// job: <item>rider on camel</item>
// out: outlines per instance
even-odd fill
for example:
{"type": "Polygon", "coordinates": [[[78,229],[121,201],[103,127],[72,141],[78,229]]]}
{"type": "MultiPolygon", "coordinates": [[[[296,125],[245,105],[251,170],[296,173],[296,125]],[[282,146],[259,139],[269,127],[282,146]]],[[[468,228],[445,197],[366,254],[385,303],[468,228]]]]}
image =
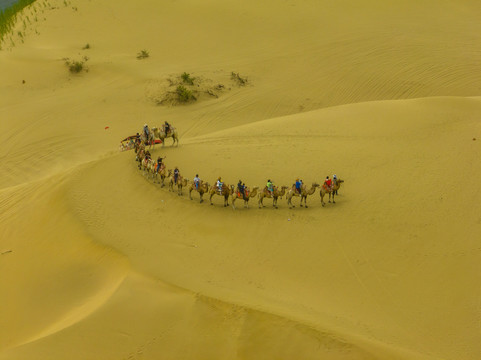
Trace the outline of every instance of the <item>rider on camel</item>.
{"type": "Polygon", "coordinates": [[[301,192],[302,182],[303,181],[298,178],[297,177],[295,184],[295,186],[296,192],[300,194],[301,192]]]}
{"type": "Polygon", "coordinates": [[[163,158],[159,156],[157,160],[157,167],[156,171],[159,172],[163,166],[164,166],[162,162],[165,157],[163,157],[163,158]]]}
{"type": "Polygon", "coordinates": [[[147,124],[144,124],[143,131],[144,136],[145,134],[146,139],[149,139],[149,128],[147,124]]]}
{"type": "Polygon", "coordinates": [[[243,196],[241,197],[244,199],[246,199],[245,189],[245,185],[240,179],[237,185],[237,189],[239,194],[243,196]]]}
{"type": "Polygon", "coordinates": [[[327,176],[325,181],[324,182],[323,186],[326,190],[331,191],[332,187],[332,181],[329,176],[327,176]]]}
{"type": "Polygon", "coordinates": [[[222,183],[222,178],[220,177],[219,176],[216,183],[217,189],[219,192],[220,193],[222,192],[223,182],[222,183]]]}
{"type": "Polygon", "coordinates": [[[179,171],[178,167],[175,167],[174,172],[174,182],[177,186],[177,183],[179,175],[179,171]]]}
{"type": "Polygon", "coordinates": [[[164,124],[165,134],[167,135],[169,134],[171,126],[166,120],[164,124]]]}
{"type": "Polygon", "coordinates": [[[196,174],[195,178],[193,180],[196,190],[200,189],[199,188],[200,182],[201,181],[198,174],[196,174]]]}
{"type": "Polygon", "coordinates": [[[274,189],[273,184],[270,179],[267,182],[266,189],[267,187],[267,189],[270,193],[273,198],[274,193],[274,189]]]}

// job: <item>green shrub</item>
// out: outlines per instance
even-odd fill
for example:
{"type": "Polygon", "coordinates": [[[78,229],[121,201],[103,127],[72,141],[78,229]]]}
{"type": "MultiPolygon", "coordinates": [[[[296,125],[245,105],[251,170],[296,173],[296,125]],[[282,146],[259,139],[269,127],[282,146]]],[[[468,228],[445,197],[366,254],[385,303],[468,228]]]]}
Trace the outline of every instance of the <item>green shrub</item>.
{"type": "Polygon", "coordinates": [[[78,73],[82,71],[84,67],[83,66],[83,62],[78,61],[74,61],[69,64],[69,68],[70,72],[74,73],[78,73]]]}
{"type": "Polygon", "coordinates": [[[85,70],[86,71],[88,71],[85,65],[85,62],[88,61],[88,57],[84,57],[83,60],[84,61],[76,61],[78,60],[70,61],[68,58],[64,59],[67,66],[70,72],[76,74],[81,72],[85,70]]]}
{"type": "Polygon", "coordinates": [[[149,53],[145,50],[141,50],[137,55],[137,59],[144,59],[149,57],[149,53]]]}
{"type": "Polygon", "coordinates": [[[176,92],[178,96],[178,100],[181,102],[188,102],[192,100],[196,100],[195,96],[192,93],[192,92],[183,86],[181,85],[179,85],[176,90],[176,92]]]}
{"type": "Polygon", "coordinates": [[[191,85],[195,84],[194,83],[194,78],[191,78],[189,73],[184,72],[181,76],[182,79],[184,83],[191,85]]]}
{"type": "Polygon", "coordinates": [[[241,86],[245,86],[247,83],[247,78],[245,78],[241,77],[239,73],[231,72],[231,79],[235,81],[241,86]]]}

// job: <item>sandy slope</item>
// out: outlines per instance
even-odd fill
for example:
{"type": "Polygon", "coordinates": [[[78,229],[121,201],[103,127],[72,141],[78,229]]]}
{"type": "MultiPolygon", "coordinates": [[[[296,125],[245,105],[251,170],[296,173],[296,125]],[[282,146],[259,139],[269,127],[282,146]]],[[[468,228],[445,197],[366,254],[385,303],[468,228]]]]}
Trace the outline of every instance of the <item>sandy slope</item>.
{"type": "Polygon", "coordinates": [[[160,1],[144,0],[125,5],[110,0],[85,2],[40,1],[23,13],[16,32],[0,50],[0,207],[0,359],[141,359],[478,359],[480,351],[480,248],[481,229],[479,179],[481,127],[479,2],[362,2],[280,2],[160,1]],[[223,208],[221,198],[215,197],[213,206],[173,194],[143,177],[133,161],[133,152],[118,153],[118,140],[139,130],[143,123],[157,125],[168,119],[181,131],[181,146],[154,149],[154,156],[165,155],[168,167],[178,166],[190,180],[197,173],[211,183],[219,176],[232,185],[241,179],[251,186],[263,186],[269,177],[278,185],[291,185],[298,175],[309,185],[335,173],[345,180],[336,203],[321,208],[318,191],[308,198],[309,208],[288,209],[284,197],[276,211],[266,199],[266,208],[257,209],[257,199],[250,200],[250,209],[223,208]],[[167,80],[187,70],[204,86],[224,84],[217,98],[204,94],[196,104],[185,106],[156,106],[167,80]],[[62,58],[80,59],[86,56],[89,72],[70,75],[62,58]],[[248,77],[248,85],[240,88],[230,77],[232,70],[248,77]],[[143,48],[152,56],[140,61],[134,56],[143,48]]]}

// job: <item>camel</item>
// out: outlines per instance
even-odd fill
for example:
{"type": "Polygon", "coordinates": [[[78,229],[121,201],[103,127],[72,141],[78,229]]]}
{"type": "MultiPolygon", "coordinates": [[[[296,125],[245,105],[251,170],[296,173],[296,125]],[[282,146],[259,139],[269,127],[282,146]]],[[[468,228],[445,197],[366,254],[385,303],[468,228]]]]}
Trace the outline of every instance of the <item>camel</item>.
{"type": "Polygon", "coordinates": [[[172,174],[173,173],[171,169],[167,170],[164,168],[160,173],[161,181],[160,183],[162,188],[163,187],[165,186],[165,178],[170,178],[172,174]]]}
{"type": "Polygon", "coordinates": [[[219,192],[218,188],[216,184],[215,184],[210,187],[209,191],[210,197],[210,204],[213,205],[212,201],[212,197],[215,195],[223,196],[224,198],[224,207],[228,206],[228,199],[231,194],[233,190],[233,186],[229,186],[223,183],[222,190],[219,192]]]}
{"type": "Polygon", "coordinates": [[[169,180],[169,191],[174,191],[173,187],[175,183],[176,186],[177,184],[177,192],[179,196],[182,195],[182,188],[186,186],[187,186],[188,180],[184,178],[179,174],[177,178],[177,183],[174,182],[174,174],[172,170],[169,170],[169,175],[170,173],[169,180]]]}
{"type": "Polygon", "coordinates": [[[235,200],[238,199],[243,199],[244,201],[244,207],[248,209],[248,203],[250,198],[255,197],[259,188],[260,187],[256,186],[252,189],[252,191],[247,187],[246,186],[245,191],[246,196],[245,198],[239,193],[236,190],[235,192],[232,188],[232,205],[233,209],[237,209],[235,207],[235,200]]]}
{"type": "Polygon", "coordinates": [[[147,137],[143,131],[142,130],[141,137],[141,142],[146,145],[149,145],[149,149],[154,148],[155,148],[155,136],[153,130],[154,128],[149,131],[149,135],[147,137]]]}
{"type": "Polygon", "coordinates": [[[192,182],[189,188],[189,197],[192,201],[193,200],[192,195],[191,196],[192,191],[196,191],[199,193],[200,197],[200,203],[204,202],[203,197],[204,193],[208,193],[209,191],[209,184],[206,182],[200,181],[199,186],[197,189],[194,182],[192,182]]]}
{"type": "Polygon", "coordinates": [[[154,163],[154,168],[152,169],[153,173],[153,177],[154,183],[155,183],[157,179],[157,182],[162,185],[160,186],[163,187],[164,185],[164,180],[167,175],[168,177],[166,168],[164,163],[161,165],[160,169],[157,169],[157,165],[158,164],[154,163]],[[160,175],[160,180],[158,179],[159,177],[160,175]]]}
{"type": "Polygon", "coordinates": [[[165,146],[165,139],[169,137],[173,137],[173,142],[172,147],[177,141],[177,146],[179,143],[178,134],[176,129],[172,126],[171,125],[170,130],[168,134],[165,133],[165,129],[164,125],[160,128],[155,127],[151,129],[155,137],[156,137],[160,139],[162,143],[162,146],[165,146]]]}
{"type": "Polygon", "coordinates": [[[142,167],[142,161],[145,157],[145,146],[143,145],[142,144],[139,148],[138,152],[137,152],[135,160],[140,163],[138,165],[139,171],[142,167]]]}
{"type": "Polygon", "coordinates": [[[141,166],[143,175],[145,176],[146,171],[147,173],[151,172],[151,170],[155,163],[154,162],[151,158],[144,158],[141,162],[141,166]]]}
{"type": "Polygon", "coordinates": [[[137,153],[138,153],[138,152],[142,147],[146,147],[145,146],[140,140],[139,142],[136,138],[136,141],[134,143],[134,152],[137,153]]]}
{"type": "Polygon", "coordinates": [[[332,185],[330,189],[326,188],[326,187],[324,184],[321,188],[320,192],[321,202],[322,206],[325,206],[325,202],[323,200],[324,195],[327,193],[329,194],[329,204],[331,201],[331,193],[332,195],[332,202],[335,203],[335,202],[334,198],[335,194],[340,187],[344,180],[340,179],[337,179],[336,183],[332,185]]]}
{"type": "Polygon", "coordinates": [[[284,196],[286,191],[289,188],[286,186],[282,186],[280,191],[278,187],[274,187],[274,191],[272,195],[271,192],[267,190],[267,186],[260,192],[258,196],[259,200],[258,199],[259,208],[264,207],[263,202],[263,198],[273,198],[273,206],[278,209],[277,202],[278,198],[284,196]]]}
{"type": "Polygon", "coordinates": [[[182,189],[188,185],[189,181],[189,180],[185,178],[180,175],[179,174],[178,182],[177,180],[178,195],[181,196],[183,195],[182,189]]]}
{"type": "Polygon", "coordinates": [[[286,197],[288,205],[290,209],[294,207],[295,207],[292,203],[292,197],[295,196],[299,196],[301,197],[300,204],[301,208],[303,199],[305,208],[309,207],[306,205],[307,196],[310,195],[314,194],[316,188],[320,186],[319,184],[315,183],[314,182],[309,190],[308,191],[306,185],[302,185],[301,189],[301,193],[297,192],[294,185],[289,191],[288,190],[286,197]]]}

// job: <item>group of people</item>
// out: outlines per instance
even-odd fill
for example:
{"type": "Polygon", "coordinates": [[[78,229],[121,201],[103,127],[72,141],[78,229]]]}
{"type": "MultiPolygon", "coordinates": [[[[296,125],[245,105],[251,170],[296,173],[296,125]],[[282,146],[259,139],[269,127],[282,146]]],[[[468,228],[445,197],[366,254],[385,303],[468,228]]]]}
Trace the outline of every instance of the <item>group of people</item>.
{"type": "MultiPolygon", "coordinates": [[[[334,173],[333,177],[327,176],[322,186],[328,191],[334,191],[334,194],[337,195],[337,190],[333,190],[333,188],[337,183],[338,178],[334,173]]],[[[245,199],[248,195],[246,192],[246,184],[240,179],[237,184],[237,193],[245,199]]],[[[156,172],[160,172],[166,166],[163,162],[165,157],[158,156],[155,170],[156,172]]],[[[274,195],[275,187],[273,181],[268,178],[266,185],[266,190],[271,193],[272,198],[274,195]]],[[[303,182],[300,178],[297,178],[294,184],[295,191],[299,194],[302,192],[303,182]]],[[[221,177],[218,177],[215,184],[216,188],[219,193],[222,193],[224,183],[221,177]]],[[[201,183],[201,179],[197,173],[193,180],[194,185],[197,191],[201,183]]],[[[173,172],[174,182],[176,185],[180,172],[177,166],[175,167],[173,172]]],[[[146,123],[143,128],[143,134],[148,138],[150,130],[146,123]]],[[[145,160],[151,160],[151,153],[146,149],[144,157],[145,160]]],[[[164,127],[166,134],[170,129],[170,124],[165,120],[164,127]]],[[[139,146],[141,143],[140,134],[136,134],[135,141],[139,146]]]]}
{"type": "MultiPolygon", "coordinates": [[[[144,133],[145,139],[149,139],[150,134],[150,130],[148,124],[144,124],[144,126],[142,131],[143,135],[144,133]]],[[[171,127],[171,126],[166,120],[163,125],[165,133],[165,134],[169,134],[171,127]]],[[[139,137],[140,139],[140,135],[138,133],[139,137]]]]}
{"type": "MultiPolygon", "coordinates": [[[[328,175],[326,178],[324,182],[323,187],[330,192],[337,183],[337,176],[338,175],[334,174],[332,180],[328,175]]],[[[297,178],[294,184],[295,190],[298,194],[301,194],[303,183],[302,179],[297,178]]],[[[269,179],[267,182],[266,187],[269,192],[270,192],[272,196],[274,191],[274,186],[273,182],[269,179]]],[[[335,194],[337,195],[337,190],[335,190],[335,194]]]]}
{"type": "MultiPolygon", "coordinates": [[[[335,173],[331,179],[328,175],[323,183],[323,187],[330,192],[336,184],[338,179],[335,173]]],[[[237,184],[237,191],[245,200],[246,196],[246,187],[245,183],[240,179],[237,184]]],[[[166,157],[158,156],[155,171],[158,172],[166,166],[163,161],[166,157]]],[[[303,182],[301,179],[297,178],[294,184],[295,190],[300,195],[302,191],[303,182]]],[[[272,197],[274,194],[274,183],[268,178],[266,185],[266,189],[270,192],[272,197]]],[[[218,177],[216,183],[217,192],[221,193],[223,188],[224,183],[221,177],[218,177]]],[[[201,178],[200,180],[199,174],[196,174],[193,180],[194,185],[197,191],[201,183],[201,178]]],[[[180,172],[177,166],[173,169],[174,183],[176,184],[179,177],[180,172]]],[[[151,160],[151,153],[146,149],[144,157],[145,160],[151,160]]],[[[337,190],[334,190],[334,194],[337,195],[337,190]]]]}

